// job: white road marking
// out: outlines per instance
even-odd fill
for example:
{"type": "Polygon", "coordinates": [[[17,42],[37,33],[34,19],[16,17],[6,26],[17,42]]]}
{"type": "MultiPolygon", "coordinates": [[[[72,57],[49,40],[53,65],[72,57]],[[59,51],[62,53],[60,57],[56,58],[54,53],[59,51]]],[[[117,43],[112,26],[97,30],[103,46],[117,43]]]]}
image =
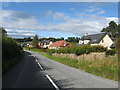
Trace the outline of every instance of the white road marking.
{"type": "Polygon", "coordinates": [[[39,61],[37,59],[34,60],[39,61]]]}
{"type": "Polygon", "coordinates": [[[43,70],[43,68],[38,62],[39,67],[43,70]]]}
{"type": "Polygon", "coordinates": [[[54,86],[56,90],[60,90],[50,77],[47,75],[46,76],[48,79],[52,84],[54,86]]]}

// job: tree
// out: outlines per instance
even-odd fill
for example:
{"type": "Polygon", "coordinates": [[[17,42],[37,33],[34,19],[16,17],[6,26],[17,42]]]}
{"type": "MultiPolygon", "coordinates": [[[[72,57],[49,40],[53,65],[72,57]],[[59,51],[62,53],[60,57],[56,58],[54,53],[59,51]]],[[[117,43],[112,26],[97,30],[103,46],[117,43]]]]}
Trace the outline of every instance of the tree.
{"type": "Polygon", "coordinates": [[[31,41],[31,37],[29,37],[28,36],[27,41],[31,41]]]}
{"type": "Polygon", "coordinates": [[[101,32],[107,32],[111,38],[115,38],[118,31],[118,27],[116,23],[113,21],[110,22],[108,27],[104,28],[103,29],[101,32]]]}
{"type": "Polygon", "coordinates": [[[38,47],[38,43],[39,39],[38,41],[38,37],[39,36],[35,35],[32,41],[32,46],[34,47],[38,47]]]}
{"type": "Polygon", "coordinates": [[[115,36],[120,37],[120,23],[117,28],[117,35],[115,36]]]}
{"type": "Polygon", "coordinates": [[[0,31],[2,34],[2,36],[7,36],[7,31],[2,27],[0,27],[0,31]]]}
{"type": "Polygon", "coordinates": [[[60,40],[64,40],[64,37],[60,37],[60,40]]]}

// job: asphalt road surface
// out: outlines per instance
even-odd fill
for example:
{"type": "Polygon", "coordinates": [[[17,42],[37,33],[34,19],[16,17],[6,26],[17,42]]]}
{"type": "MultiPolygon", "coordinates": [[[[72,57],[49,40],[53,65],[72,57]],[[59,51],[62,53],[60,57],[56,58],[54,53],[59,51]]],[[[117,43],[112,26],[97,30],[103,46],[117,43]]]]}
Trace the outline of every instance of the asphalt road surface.
{"type": "Polygon", "coordinates": [[[25,51],[25,54],[23,58],[20,62],[4,75],[3,74],[3,79],[2,88],[50,88],[54,89],[59,90],[63,88],[67,89],[80,88],[118,88],[118,82],[111,80],[106,79],[101,77],[99,77],[95,75],[84,72],[84,71],[73,68],[60,63],[49,59],[43,56],[38,53],[31,52],[29,51],[25,51]]]}

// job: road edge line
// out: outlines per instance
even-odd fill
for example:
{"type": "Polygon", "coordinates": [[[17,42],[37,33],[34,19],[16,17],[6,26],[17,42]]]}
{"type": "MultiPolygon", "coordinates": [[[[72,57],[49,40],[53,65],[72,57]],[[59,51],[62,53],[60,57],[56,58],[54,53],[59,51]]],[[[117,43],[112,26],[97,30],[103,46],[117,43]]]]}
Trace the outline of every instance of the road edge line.
{"type": "Polygon", "coordinates": [[[56,90],[60,90],[58,87],[53,81],[50,77],[51,76],[47,75],[46,76],[48,79],[52,84],[55,88],[56,90]]]}
{"type": "Polygon", "coordinates": [[[43,70],[43,67],[39,64],[41,63],[38,63],[39,67],[43,70]]]}

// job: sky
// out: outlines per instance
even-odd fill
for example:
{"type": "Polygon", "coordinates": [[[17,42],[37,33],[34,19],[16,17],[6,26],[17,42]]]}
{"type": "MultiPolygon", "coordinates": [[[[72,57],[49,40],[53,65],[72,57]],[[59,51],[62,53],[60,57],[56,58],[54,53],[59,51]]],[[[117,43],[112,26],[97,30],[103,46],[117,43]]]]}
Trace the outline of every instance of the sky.
{"type": "Polygon", "coordinates": [[[114,22],[118,23],[118,3],[116,2],[2,2],[2,9],[0,10],[2,22],[0,24],[2,26],[7,30],[8,36],[15,38],[33,37],[36,33],[39,37],[39,38],[46,37],[53,37],[57,38],[62,37],[66,38],[69,37],[80,37],[84,35],[86,33],[91,34],[100,33],[100,32],[103,28],[107,27],[110,21],[116,21],[114,22]]]}

